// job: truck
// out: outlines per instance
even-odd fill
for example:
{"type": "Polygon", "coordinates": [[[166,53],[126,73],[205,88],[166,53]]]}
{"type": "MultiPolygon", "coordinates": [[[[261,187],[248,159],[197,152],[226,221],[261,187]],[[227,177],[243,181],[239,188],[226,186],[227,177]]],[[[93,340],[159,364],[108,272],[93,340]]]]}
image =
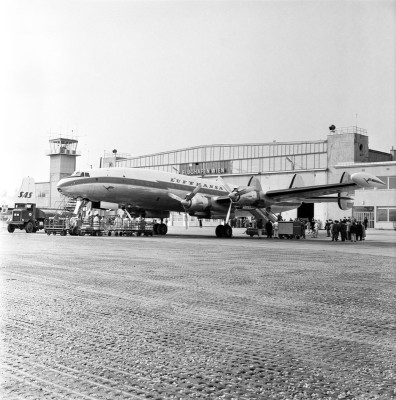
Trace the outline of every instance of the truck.
{"type": "Polygon", "coordinates": [[[304,237],[305,228],[305,224],[300,221],[280,221],[278,225],[278,235],[280,239],[286,238],[288,239],[297,238],[295,239],[300,239],[300,237],[304,237]]]}
{"type": "Polygon", "coordinates": [[[24,230],[28,233],[34,233],[41,229],[44,229],[44,223],[45,219],[50,217],[56,215],[57,210],[50,210],[52,209],[44,210],[36,207],[36,203],[16,203],[14,208],[7,222],[7,228],[9,233],[13,233],[17,229],[24,230]]]}

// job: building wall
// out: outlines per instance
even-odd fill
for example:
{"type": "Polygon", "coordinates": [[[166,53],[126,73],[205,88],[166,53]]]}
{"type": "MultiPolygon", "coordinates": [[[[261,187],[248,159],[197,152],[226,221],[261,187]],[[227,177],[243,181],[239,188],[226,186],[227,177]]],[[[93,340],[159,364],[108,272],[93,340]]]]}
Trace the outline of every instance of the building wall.
{"type": "Polygon", "coordinates": [[[375,162],[392,161],[394,160],[392,154],[390,154],[370,149],[369,152],[369,162],[375,162]]]}
{"type": "Polygon", "coordinates": [[[360,163],[350,164],[352,163],[341,164],[336,167],[339,170],[347,169],[351,174],[357,172],[368,172],[378,177],[386,183],[386,189],[360,189],[355,191],[354,198],[354,209],[352,209],[352,213],[357,209],[372,209],[374,226],[377,229],[393,229],[394,222],[396,222],[396,161],[388,161],[387,162],[369,163],[360,163]],[[387,212],[387,221],[380,220],[381,210],[387,212]],[[392,219],[394,215],[395,219],[393,221],[392,219]]]}

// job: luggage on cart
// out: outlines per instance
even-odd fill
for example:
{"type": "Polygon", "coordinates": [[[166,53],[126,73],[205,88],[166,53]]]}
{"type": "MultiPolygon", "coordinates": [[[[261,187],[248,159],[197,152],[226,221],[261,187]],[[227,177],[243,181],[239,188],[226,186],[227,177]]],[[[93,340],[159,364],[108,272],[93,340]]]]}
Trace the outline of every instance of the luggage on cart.
{"type": "Polygon", "coordinates": [[[60,217],[56,215],[57,216],[46,218],[44,221],[44,230],[47,235],[49,235],[53,234],[54,235],[59,234],[62,236],[66,236],[69,231],[70,226],[69,222],[69,218],[65,217],[60,217]]]}

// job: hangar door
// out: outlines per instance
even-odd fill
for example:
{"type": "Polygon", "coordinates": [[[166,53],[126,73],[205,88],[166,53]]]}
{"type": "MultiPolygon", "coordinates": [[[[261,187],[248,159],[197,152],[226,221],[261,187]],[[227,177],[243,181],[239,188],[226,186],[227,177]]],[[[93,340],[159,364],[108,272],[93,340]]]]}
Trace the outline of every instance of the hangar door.
{"type": "Polygon", "coordinates": [[[305,203],[303,202],[301,206],[297,209],[297,218],[302,219],[308,219],[310,222],[314,217],[314,203],[305,203]]]}

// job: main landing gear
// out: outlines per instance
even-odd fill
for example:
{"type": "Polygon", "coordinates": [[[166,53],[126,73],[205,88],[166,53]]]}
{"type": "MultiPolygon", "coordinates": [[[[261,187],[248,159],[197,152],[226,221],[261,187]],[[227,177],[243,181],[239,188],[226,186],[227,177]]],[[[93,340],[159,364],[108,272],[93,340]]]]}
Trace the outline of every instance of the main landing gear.
{"type": "Polygon", "coordinates": [[[154,233],[158,235],[166,235],[166,234],[168,230],[167,225],[163,223],[155,223],[153,226],[154,233]]]}
{"type": "Polygon", "coordinates": [[[230,225],[226,224],[227,225],[218,225],[216,228],[215,232],[217,237],[222,238],[231,238],[232,236],[232,229],[230,225]]]}

